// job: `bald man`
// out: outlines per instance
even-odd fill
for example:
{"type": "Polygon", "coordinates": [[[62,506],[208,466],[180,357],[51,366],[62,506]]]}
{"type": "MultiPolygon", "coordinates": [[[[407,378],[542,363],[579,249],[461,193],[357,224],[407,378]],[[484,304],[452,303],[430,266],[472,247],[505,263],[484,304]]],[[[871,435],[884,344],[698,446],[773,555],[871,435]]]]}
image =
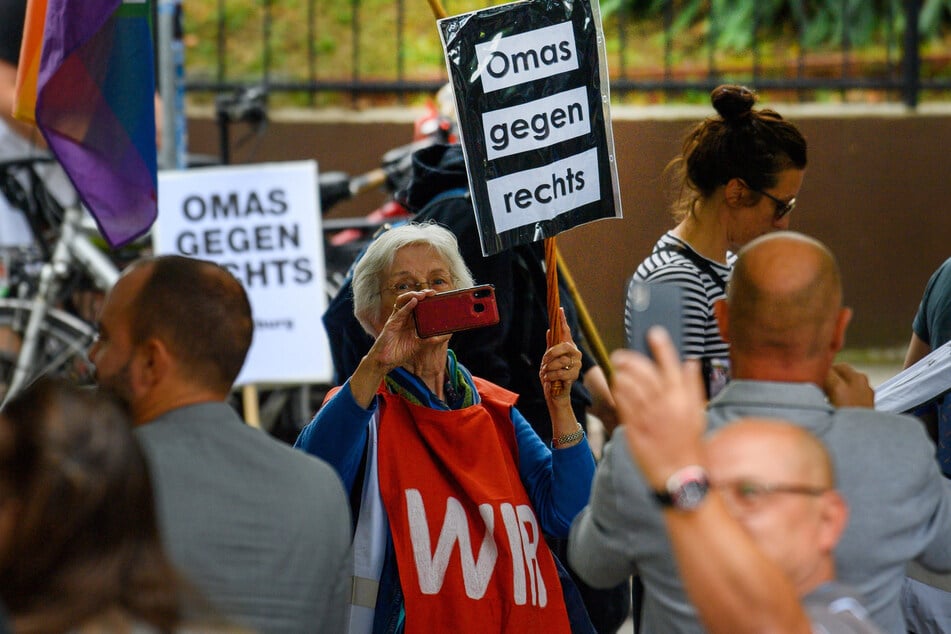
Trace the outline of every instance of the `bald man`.
{"type": "Polygon", "coordinates": [[[777,564],[793,585],[797,594],[804,597],[835,579],[834,549],[846,525],[848,515],[846,503],[835,487],[834,471],[831,459],[821,441],[800,426],[768,419],[742,419],[713,433],[706,443],[706,466],[714,487],[725,500],[731,515],[740,522],[766,557],[777,564]]]}
{"type": "MultiPolygon", "coordinates": [[[[717,429],[743,417],[776,418],[790,421],[820,437],[834,459],[841,491],[851,510],[851,519],[835,552],[838,577],[864,595],[871,615],[884,631],[900,634],[906,632],[899,601],[906,563],[913,559],[932,571],[951,571],[951,484],[940,477],[932,445],[918,419],[861,408],[833,407],[822,387],[834,394],[865,391],[867,383],[833,368],[834,355],[842,348],[851,312],[843,306],[840,276],[834,257],[821,243],[796,233],[780,232],[756,239],[739,252],[725,303],[716,311],[724,339],[729,342],[733,381],[707,406],[710,429],[717,429]]],[[[590,585],[608,585],[636,571],[646,585],[641,632],[700,632],[695,613],[683,590],[652,489],[632,459],[623,432],[615,434],[598,469],[589,506],[574,521],[568,558],[590,585]]],[[[664,482],[675,494],[690,481],[664,482]]]]}
{"type": "MultiPolygon", "coordinates": [[[[830,456],[821,441],[804,429],[789,423],[768,419],[743,419],[714,433],[706,444],[706,464],[714,489],[724,500],[729,513],[742,527],[765,557],[777,566],[791,584],[811,625],[804,632],[846,633],[853,634],[880,632],[855,591],[836,580],[834,549],[846,527],[848,512],[845,500],[835,488],[834,470],[830,456]]],[[[751,627],[748,616],[751,611],[749,599],[740,594],[739,622],[708,629],[734,633],[745,631],[766,631],[770,628],[751,627]]],[[[714,619],[724,619],[723,600],[711,604],[705,588],[723,581],[722,570],[691,596],[698,609],[707,600],[714,619]]],[[[753,574],[748,581],[760,593],[771,590],[760,575],[753,574]]],[[[708,550],[687,559],[709,562],[710,554],[708,550]]],[[[706,532],[722,530],[722,521],[702,529],[706,532]]],[[[728,592],[743,588],[743,583],[725,585],[728,592]]],[[[779,626],[775,631],[792,632],[794,628],[779,626]]],[[[782,612],[770,612],[766,617],[771,619],[782,612]]]]}
{"type": "Polygon", "coordinates": [[[253,321],[249,300],[242,286],[226,269],[206,261],[170,255],[140,260],[129,266],[108,294],[101,311],[98,337],[89,352],[99,386],[117,395],[128,406],[150,468],[163,543],[176,564],[219,613],[235,623],[262,633],[343,632],[346,627],[351,561],[350,510],[341,482],[330,466],[246,425],[226,402],[252,341],[253,321]]]}
{"type": "Polygon", "coordinates": [[[833,550],[845,526],[848,513],[843,497],[834,489],[833,464],[823,444],[809,432],[790,423],[767,419],[746,419],[728,425],[704,441],[703,391],[696,362],[681,365],[667,334],[658,328],[648,336],[657,365],[637,353],[617,351],[613,357],[616,371],[614,389],[627,443],[651,489],[664,492],[671,480],[689,482],[686,499],[663,505],[663,516],[683,583],[704,627],[711,633],[780,632],[788,634],[813,632],[860,634],[880,632],[854,593],[835,581],[833,550]]]}

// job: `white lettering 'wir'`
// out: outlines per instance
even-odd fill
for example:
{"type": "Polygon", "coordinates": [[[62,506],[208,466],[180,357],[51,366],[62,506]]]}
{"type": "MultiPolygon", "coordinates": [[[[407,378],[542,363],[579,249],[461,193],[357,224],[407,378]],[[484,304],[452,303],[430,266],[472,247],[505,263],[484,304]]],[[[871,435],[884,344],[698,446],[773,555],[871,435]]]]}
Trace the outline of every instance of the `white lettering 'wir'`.
{"type": "Polygon", "coordinates": [[[432,551],[429,526],[421,493],[416,489],[406,489],[407,513],[420,588],[423,594],[436,594],[441,590],[454,544],[458,541],[465,592],[469,598],[478,599],[483,598],[497,561],[498,553],[493,534],[494,526],[494,514],[491,504],[482,504],[478,508],[486,529],[477,559],[473,556],[466,513],[460,502],[451,496],[447,498],[445,517],[440,531],[435,553],[432,551]]]}
{"type": "Polygon", "coordinates": [[[532,604],[544,608],[547,604],[547,591],[537,558],[537,554],[541,538],[538,524],[534,513],[531,507],[526,505],[517,505],[516,510],[518,521],[518,527],[520,531],[525,559],[525,565],[528,570],[531,583],[532,595],[532,604]],[[531,534],[526,530],[529,526],[531,530],[531,534]]]}
{"type": "Polygon", "coordinates": [[[520,529],[515,510],[510,503],[502,503],[500,510],[511,551],[513,574],[513,589],[514,601],[516,605],[523,605],[527,603],[526,588],[525,567],[521,564],[524,560],[520,529]]]}

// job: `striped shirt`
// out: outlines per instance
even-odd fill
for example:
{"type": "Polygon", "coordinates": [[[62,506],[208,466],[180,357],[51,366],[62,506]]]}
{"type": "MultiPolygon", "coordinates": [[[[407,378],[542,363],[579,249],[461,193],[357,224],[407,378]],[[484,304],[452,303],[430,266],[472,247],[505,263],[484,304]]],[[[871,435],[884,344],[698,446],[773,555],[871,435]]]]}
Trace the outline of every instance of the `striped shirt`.
{"type": "MultiPolygon", "coordinates": [[[[689,244],[668,232],[663,235],[655,245],[651,253],[637,268],[632,279],[652,283],[670,283],[681,287],[683,294],[683,316],[682,333],[684,358],[701,358],[714,362],[714,367],[729,368],[729,345],[721,339],[713,308],[715,301],[725,298],[724,288],[736,258],[734,254],[728,252],[726,265],[701,257],[689,244]],[[676,249],[688,250],[698,257],[711,265],[702,269],[687,256],[676,249]],[[717,281],[711,277],[711,271],[718,276],[717,281]]],[[[633,307],[625,305],[625,322],[627,324],[633,307]]],[[[714,377],[713,384],[721,388],[720,381],[714,377]]],[[[711,395],[719,390],[713,389],[711,395]]]]}

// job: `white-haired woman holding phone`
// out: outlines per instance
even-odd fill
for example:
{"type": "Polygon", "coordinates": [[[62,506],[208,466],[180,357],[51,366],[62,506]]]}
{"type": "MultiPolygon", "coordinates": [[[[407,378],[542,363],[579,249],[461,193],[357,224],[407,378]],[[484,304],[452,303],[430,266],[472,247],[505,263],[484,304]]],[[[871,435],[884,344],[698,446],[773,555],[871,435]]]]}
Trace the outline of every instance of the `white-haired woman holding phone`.
{"type": "Polygon", "coordinates": [[[553,447],[547,447],[516,408],[517,394],[472,376],[456,359],[449,346],[451,335],[419,338],[412,314],[419,301],[435,293],[473,285],[452,233],[436,224],[410,224],[389,230],[374,241],[353,270],[355,316],[376,341],[347,382],[331,396],[297,440],[295,445],[333,464],[351,493],[356,521],[354,585],[350,632],[513,631],[592,631],[579,598],[546,545],[543,534],[566,538],[573,518],[586,504],[595,467],[590,448],[569,403],[570,384],[579,377],[581,353],[570,339],[550,342],[539,372],[553,424],[553,447]]]}

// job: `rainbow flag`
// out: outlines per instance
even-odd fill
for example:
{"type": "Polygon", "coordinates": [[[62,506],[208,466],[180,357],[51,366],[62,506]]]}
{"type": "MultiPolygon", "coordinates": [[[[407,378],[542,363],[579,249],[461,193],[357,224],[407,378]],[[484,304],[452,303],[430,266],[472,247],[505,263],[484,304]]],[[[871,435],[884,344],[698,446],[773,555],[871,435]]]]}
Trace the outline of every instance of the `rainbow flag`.
{"type": "MultiPolygon", "coordinates": [[[[39,15],[46,3],[45,20],[36,83],[34,119],[51,149],[65,170],[109,243],[116,248],[148,232],[157,215],[157,160],[154,103],[155,80],[148,0],[31,0],[27,11],[39,15]]],[[[23,91],[19,100],[29,109],[30,79],[17,77],[23,91]]],[[[24,50],[29,42],[34,47],[26,55],[36,55],[36,38],[31,39],[29,27],[24,33],[24,50]]]]}

